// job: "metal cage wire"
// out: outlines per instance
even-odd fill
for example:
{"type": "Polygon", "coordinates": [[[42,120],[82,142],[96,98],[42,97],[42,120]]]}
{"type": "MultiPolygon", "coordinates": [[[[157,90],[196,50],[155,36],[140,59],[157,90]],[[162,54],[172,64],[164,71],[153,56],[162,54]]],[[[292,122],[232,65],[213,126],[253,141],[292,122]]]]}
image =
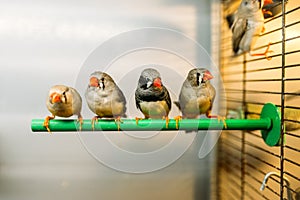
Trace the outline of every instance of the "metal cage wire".
{"type": "Polygon", "coordinates": [[[217,195],[218,199],[296,199],[300,185],[300,149],[299,145],[300,139],[300,77],[300,17],[300,2],[295,0],[291,0],[288,2],[282,1],[282,8],[281,13],[268,19],[265,19],[265,32],[261,34],[255,46],[254,52],[263,51],[267,47],[269,42],[271,42],[271,50],[273,50],[272,58],[269,62],[265,57],[254,57],[247,54],[233,58],[231,43],[231,32],[225,21],[225,16],[222,16],[221,39],[220,68],[226,93],[227,109],[231,112],[235,113],[235,117],[258,118],[262,106],[267,102],[272,102],[279,107],[281,114],[281,139],[283,142],[277,147],[270,147],[263,143],[261,136],[259,131],[227,131],[223,133],[218,144],[218,156],[217,195]],[[266,187],[262,192],[260,189],[265,176],[269,171],[279,176],[270,176],[266,187]]]}

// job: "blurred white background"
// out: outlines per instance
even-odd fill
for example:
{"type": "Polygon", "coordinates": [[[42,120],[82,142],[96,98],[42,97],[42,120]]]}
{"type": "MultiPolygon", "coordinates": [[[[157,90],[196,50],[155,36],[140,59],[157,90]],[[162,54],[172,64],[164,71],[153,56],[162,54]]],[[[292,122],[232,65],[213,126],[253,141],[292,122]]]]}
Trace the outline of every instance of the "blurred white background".
{"type": "Polygon", "coordinates": [[[183,156],[169,167],[151,173],[136,175],[117,172],[101,164],[86,151],[75,134],[66,133],[54,134],[46,134],[32,133],[30,128],[31,118],[43,118],[49,114],[45,105],[45,99],[49,88],[55,84],[74,85],[80,69],[90,53],[102,43],[113,36],[123,32],[146,27],[154,27],[167,28],[181,32],[199,43],[210,53],[211,49],[211,0],[163,0],[141,1],[135,0],[115,1],[100,1],[92,0],[86,1],[54,0],[34,1],[0,0],[0,86],[1,90],[0,105],[0,199],[10,200],[59,199],[183,199],[210,199],[211,181],[214,177],[215,158],[213,152],[203,159],[199,160],[197,155],[202,143],[204,135],[198,134],[193,144],[183,156]]]}

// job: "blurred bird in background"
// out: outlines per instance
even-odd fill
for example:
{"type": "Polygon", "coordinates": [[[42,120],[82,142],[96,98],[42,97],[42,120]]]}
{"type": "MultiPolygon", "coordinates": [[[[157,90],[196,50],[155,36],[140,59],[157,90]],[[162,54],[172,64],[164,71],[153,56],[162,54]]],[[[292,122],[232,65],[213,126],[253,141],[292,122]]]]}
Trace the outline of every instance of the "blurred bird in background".
{"type": "MultiPolygon", "coordinates": [[[[264,5],[262,9],[263,11],[264,17],[265,19],[273,17],[281,13],[282,9],[282,0],[264,0],[264,5]]],[[[287,0],[283,1],[286,3],[289,1],[287,0]]]]}
{"type": "Polygon", "coordinates": [[[97,115],[92,120],[92,126],[94,130],[95,121],[97,122],[99,118],[114,118],[119,130],[120,128],[121,117],[126,117],[126,101],[125,97],[123,93],[114,81],[111,76],[104,72],[96,71],[90,75],[89,83],[85,93],[85,97],[88,105],[91,111],[97,115]]]}
{"type": "MultiPolygon", "coordinates": [[[[135,92],[135,96],[136,106],[143,114],[146,119],[150,118],[159,119],[166,119],[166,127],[168,127],[169,119],[168,115],[171,109],[171,101],[169,93],[166,87],[163,85],[160,74],[156,69],[148,68],[143,70],[139,78],[137,88],[135,92]]],[[[137,124],[139,119],[140,118],[136,118],[137,124]]]]}
{"type": "MultiPolygon", "coordinates": [[[[179,101],[175,101],[174,103],[181,111],[184,118],[194,118],[194,119],[198,118],[201,114],[205,114],[209,118],[215,118],[222,119],[225,127],[227,127],[223,117],[215,116],[211,114],[213,104],[216,94],[215,88],[211,85],[210,81],[213,77],[211,73],[207,69],[203,68],[196,68],[191,70],[190,70],[182,86],[179,96],[179,101]]],[[[181,118],[180,116],[175,118],[176,120],[176,125],[178,128],[178,122],[181,118]]]]}
{"type": "Polygon", "coordinates": [[[262,10],[263,2],[260,0],[242,0],[239,7],[238,7],[237,11],[234,15],[234,19],[233,23],[231,27],[232,33],[232,45],[235,56],[240,55],[244,53],[249,53],[253,56],[265,56],[269,61],[268,53],[272,52],[269,51],[270,43],[265,52],[253,54],[251,51],[259,36],[264,30],[264,19],[262,10]]]}
{"type": "Polygon", "coordinates": [[[56,115],[57,116],[62,117],[69,117],[73,115],[77,115],[78,117],[78,121],[80,124],[80,131],[83,121],[83,119],[81,115],[82,101],[80,94],[74,89],[74,88],[62,85],[56,85],[50,88],[49,94],[46,101],[46,105],[48,109],[52,114],[52,116],[47,116],[44,121],[44,125],[48,131],[48,132],[52,132],[51,131],[49,127],[49,120],[54,119],[56,115]]]}
{"type": "MultiPolygon", "coordinates": [[[[243,0],[222,0],[222,3],[226,18],[229,28],[231,27],[234,21],[235,15],[236,12],[238,8],[242,1],[243,0]]],[[[263,15],[265,19],[272,17],[280,13],[281,13],[282,7],[282,0],[264,0],[262,9],[263,15]]],[[[285,0],[285,3],[289,2],[287,1],[289,0],[285,0]]]]}
{"type": "Polygon", "coordinates": [[[222,0],[223,8],[224,12],[224,16],[226,16],[226,20],[228,24],[228,25],[230,29],[233,23],[235,18],[235,14],[241,2],[241,0],[222,0]]]}

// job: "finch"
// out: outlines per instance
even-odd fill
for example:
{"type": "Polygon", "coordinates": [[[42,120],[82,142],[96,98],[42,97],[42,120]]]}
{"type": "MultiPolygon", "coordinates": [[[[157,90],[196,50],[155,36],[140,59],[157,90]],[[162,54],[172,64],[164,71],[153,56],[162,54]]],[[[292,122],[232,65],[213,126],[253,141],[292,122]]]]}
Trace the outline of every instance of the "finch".
{"type": "Polygon", "coordinates": [[[46,105],[48,109],[52,114],[52,116],[47,116],[44,121],[44,125],[48,131],[49,132],[51,132],[49,126],[49,120],[54,119],[56,115],[57,116],[62,117],[69,117],[73,115],[77,115],[78,116],[78,120],[80,123],[80,129],[83,122],[82,115],[81,117],[82,100],[80,94],[74,88],[62,85],[56,85],[50,88],[49,94],[46,101],[46,105]]]}
{"type": "Polygon", "coordinates": [[[169,120],[168,115],[171,109],[171,100],[170,95],[167,89],[163,84],[160,74],[156,69],[148,68],[143,70],[139,78],[137,88],[135,92],[135,96],[136,106],[143,114],[146,119],[151,118],[162,119],[166,119],[166,127],[168,127],[169,120]]]}
{"type": "Polygon", "coordinates": [[[209,80],[213,78],[212,74],[208,70],[204,68],[196,68],[189,71],[188,75],[183,84],[180,93],[179,97],[179,101],[174,103],[178,106],[182,113],[184,118],[198,118],[199,115],[204,114],[209,117],[211,114],[212,105],[214,101],[216,93],[215,88],[211,85],[209,80]]]}
{"type": "Polygon", "coordinates": [[[253,56],[264,56],[268,59],[270,58],[266,55],[272,51],[269,51],[270,43],[265,52],[256,54],[252,54],[251,52],[257,40],[260,35],[264,30],[264,18],[262,10],[263,3],[262,0],[242,0],[242,1],[237,11],[234,16],[234,21],[231,27],[232,33],[232,43],[233,51],[236,56],[240,55],[244,53],[249,53],[253,56]]]}
{"type": "Polygon", "coordinates": [[[87,88],[85,94],[86,101],[91,111],[97,115],[92,120],[92,125],[94,130],[94,123],[100,118],[114,118],[118,126],[118,131],[120,128],[121,117],[126,117],[126,100],[124,94],[114,81],[111,76],[104,72],[96,71],[90,75],[89,83],[87,88]]]}
{"type": "MultiPolygon", "coordinates": [[[[211,114],[212,108],[216,94],[215,88],[211,85],[210,81],[213,77],[211,73],[207,69],[203,68],[195,68],[190,70],[182,86],[179,96],[179,101],[175,101],[174,103],[181,111],[184,118],[197,119],[200,115],[205,114],[209,118],[222,118],[225,128],[226,124],[223,118],[219,116],[215,116],[211,114]]],[[[178,122],[182,116],[174,118],[176,119],[176,126],[178,129],[178,122]]]]}

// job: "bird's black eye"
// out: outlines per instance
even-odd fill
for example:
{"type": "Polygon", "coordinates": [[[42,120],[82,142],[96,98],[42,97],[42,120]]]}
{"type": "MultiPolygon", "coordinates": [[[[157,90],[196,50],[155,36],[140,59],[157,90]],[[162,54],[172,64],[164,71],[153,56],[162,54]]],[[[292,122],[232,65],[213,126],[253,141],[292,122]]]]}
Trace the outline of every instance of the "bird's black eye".
{"type": "Polygon", "coordinates": [[[196,83],[198,86],[200,85],[199,78],[201,75],[202,74],[198,73],[197,72],[196,83]]]}
{"type": "Polygon", "coordinates": [[[65,103],[67,103],[66,91],[65,90],[62,94],[65,100],[65,103]]]}
{"type": "Polygon", "coordinates": [[[245,0],[244,5],[248,5],[248,2],[246,1],[245,0]]]}
{"type": "Polygon", "coordinates": [[[99,88],[102,88],[104,91],[105,87],[105,83],[104,85],[105,78],[101,78],[100,81],[101,79],[101,84],[99,84],[99,88]]]}

